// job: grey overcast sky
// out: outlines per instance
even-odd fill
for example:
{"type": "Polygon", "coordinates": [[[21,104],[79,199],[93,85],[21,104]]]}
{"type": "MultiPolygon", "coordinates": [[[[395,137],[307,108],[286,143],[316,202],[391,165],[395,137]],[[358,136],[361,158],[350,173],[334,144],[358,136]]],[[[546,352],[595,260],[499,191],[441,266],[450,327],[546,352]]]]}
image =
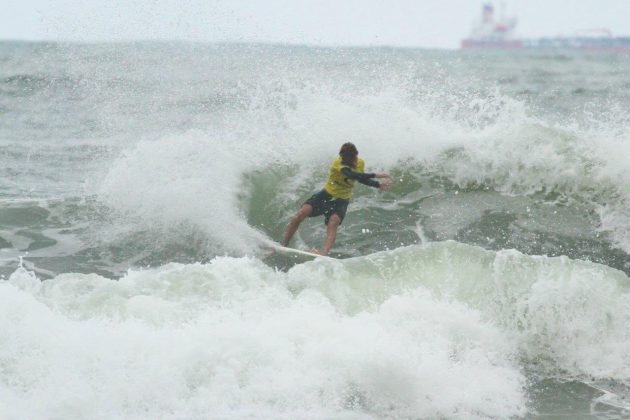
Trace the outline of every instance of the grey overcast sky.
{"type": "MultiPolygon", "coordinates": [[[[474,21],[479,18],[484,1],[478,0],[4,0],[5,6],[0,17],[0,39],[27,40],[104,41],[163,39],[217,42],[229,41],[286,43],[328,45],[379,45],[457,48],[461,39],[468,35],[474,21]]],[[[493,3],[498,14],[503,4],[507,15],[518,17],[517,34],[522,37],[572,35],[578,30],[605,28],[612,30],[615,35],[630,35],[630,0],[506,0],[488,2],[493,3]]]]}

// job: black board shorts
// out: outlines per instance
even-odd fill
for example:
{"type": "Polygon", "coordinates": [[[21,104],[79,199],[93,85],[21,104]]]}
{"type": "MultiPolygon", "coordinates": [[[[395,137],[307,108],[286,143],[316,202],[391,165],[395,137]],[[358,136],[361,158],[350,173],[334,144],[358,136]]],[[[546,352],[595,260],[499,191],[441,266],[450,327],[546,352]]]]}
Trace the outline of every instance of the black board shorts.
{"type": "Polygon", "coordinates": [[[304,204],[308,204],[312,206],[313,210],[309,217],[316,217],[321,215],[325,215],[325,224],[327,225],[331,216],[336,213],[342,222],[344,218],[350,200],[338,199],[333,198],[325,189],[323,189],[309,198],[304,204]]]}

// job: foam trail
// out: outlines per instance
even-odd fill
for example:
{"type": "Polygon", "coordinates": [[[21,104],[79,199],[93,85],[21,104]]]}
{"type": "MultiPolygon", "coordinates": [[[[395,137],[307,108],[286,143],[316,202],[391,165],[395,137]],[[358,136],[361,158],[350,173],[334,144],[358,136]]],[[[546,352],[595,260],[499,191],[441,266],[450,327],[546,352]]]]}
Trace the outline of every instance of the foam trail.
{"type": "Polygon", "coordinates": [[[198,133],[189,133],[188,136],[141,142],[133,149],[129,150],[115,162],[101,186],[99,196],[101,200],[113,208],[131,216],[147,226],[161,226],[165,228],[182,223],[190,223],[202,229],[225,251],[240,252],[253,252],[256,243],[265,240],[264,235],[248,226],[241,214],[237,204],[244,168],[248,166],[247,155],[237,148],[218,147],[216,142],[198,133]]]}

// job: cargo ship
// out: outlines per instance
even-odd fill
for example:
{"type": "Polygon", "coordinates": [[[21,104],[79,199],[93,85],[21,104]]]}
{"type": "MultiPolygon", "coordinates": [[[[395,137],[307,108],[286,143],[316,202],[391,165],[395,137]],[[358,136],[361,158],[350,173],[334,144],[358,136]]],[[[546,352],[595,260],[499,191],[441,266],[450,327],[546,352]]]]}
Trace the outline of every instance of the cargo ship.
{"type": "Polygon", "coordinates": [[[483,4],[481,19],[474,25],[469,37],[461,41],[461,49],[468,49],[567,49],[591,51],[625,52],[630,53],[630,36],[616,37],[608,29],[595,29],[579,31],[576,35],[567,37],[546,37],[535,39],[520,39],[515,34],[517,22],[515,17],[507,18],[502,15],[497,19],[494,12],[494,6],[489,3],[483,4]]]}
{"type": "Polygon", "coordinates": [[[515,30],[517,22],[516,18],[506,18],[502,16],[495,20],[494,13],[494,8],[492,4],[488,3],[483,4],[481,20],[473,26],[470,36],[460,42],[463,49],[483,48],[490,49],[520,49],[524,47],[523,41],[515,38],[515,30]]]}

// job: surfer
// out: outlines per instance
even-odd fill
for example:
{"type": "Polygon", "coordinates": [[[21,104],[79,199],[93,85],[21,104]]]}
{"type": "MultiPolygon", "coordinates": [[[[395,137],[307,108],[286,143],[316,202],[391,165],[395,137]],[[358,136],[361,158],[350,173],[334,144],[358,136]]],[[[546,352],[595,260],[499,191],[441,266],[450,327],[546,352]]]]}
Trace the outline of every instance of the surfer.
{"type": "Polygon", "coordinates": [[[287,246],[303,220],[307,217],[316,217],[324,214],[327,228],[327,237],[321,252],[315,248],[311,252],[326,256],[334,244],[337,231],[345,216],[355,181],[385,191],[390,191],[393,180],[389,173],[364,173],[364,160],[358,157],[358,150],[354,144],[349,142],[342,145],[338,156],[331,164],[327,181],[323,189],[310,197],[295,215],[289,223],[283,238],[282,245],[287,246]],[[381,178],[386,180],[380,183],[373,178],[381,178]]]}

